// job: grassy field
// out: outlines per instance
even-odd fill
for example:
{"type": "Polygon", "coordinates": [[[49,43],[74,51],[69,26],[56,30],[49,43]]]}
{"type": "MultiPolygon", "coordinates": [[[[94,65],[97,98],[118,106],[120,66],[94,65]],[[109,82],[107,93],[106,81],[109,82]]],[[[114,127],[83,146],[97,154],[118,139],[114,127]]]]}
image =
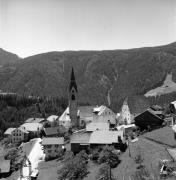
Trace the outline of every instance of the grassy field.
{"type": "MultiPolygon", "coordinates": [[[[130,147],[131,157],[129,157],[129,149],[127,149],[127,151],[121,155],[120,160],[121,158],[121,162],[118,167],[113,169],[112,171],[114,176],[117,180],[129,180],[129,176],[130,178],[134,173],[136,169],[137,166],[134,160],[135,157],[140,147],[141,154],[144,156],[144,163],[149,170],[152,174],[155,172],[159,172],[158,169],[158,163],[160,159],[170,159],[170,157],[166,150],[165,151],[165,147],[161,145],[143,138],[139,138],[139,141],[134,143],[130,143],[130,147]]],[[[83,179],[85,180],[96,180],[96,176],[98,172],[99,166],[92,163],[89,163],[89,170],[90,172],[86,178],[83,179]]],[[[166,180],[174,180],[174,178],[169,178],[166,180]]]]}
{"type": "Polygon", "coordinates": [[[160,143],[164,145],[169,146],[173,148],[175,148],[176,146],[176,140],[174,138],[174,131],[169,127],[166,127],[162,128],[155,130],[151,132],[146,133],[144,136],[145,137],[156,142],[160,143]]]}

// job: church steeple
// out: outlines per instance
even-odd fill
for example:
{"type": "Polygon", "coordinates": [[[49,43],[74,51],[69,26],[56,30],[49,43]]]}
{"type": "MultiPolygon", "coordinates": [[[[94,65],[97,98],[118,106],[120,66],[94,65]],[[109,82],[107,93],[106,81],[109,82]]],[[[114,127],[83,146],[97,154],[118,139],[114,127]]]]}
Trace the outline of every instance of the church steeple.
{"type": "Polygon", "coordinates": [[[77,93],[77,86],[75,78],[74,71],[73,67],[72,66],[71,77],[71,81],[69,87],[69,91],[70,93],[73,87],[74,87],[74,88],[76,91],[77,93]]]}
{"type": "Polygon", "coordinates": [[[72,127],[77,127],[79,126],[78,113],[78,93],[77,86],[76,82],[73,68],[72,67],[71,76],[69,87],[69,113],[72,125],[72,127]]]}

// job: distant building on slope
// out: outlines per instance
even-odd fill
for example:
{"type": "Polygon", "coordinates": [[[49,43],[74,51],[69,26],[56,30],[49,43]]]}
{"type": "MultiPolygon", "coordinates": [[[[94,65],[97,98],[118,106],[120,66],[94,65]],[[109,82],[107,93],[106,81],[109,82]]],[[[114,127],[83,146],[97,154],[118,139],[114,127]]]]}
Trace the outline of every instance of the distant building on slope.
{"type": "Polygon", "coordinates": [[[107,107],[103,105],[102,105],[98,107],[95,107],[93,110],[93,122],[96,123],[108,123],[113,126],[117,125],[116,124],[116,115],[112,110],[107,107]]]}
{"type": "Polygon", "coordinates": [[[12,143],[17,143],[26,142],[28,140],[28,136],[29,132],[24,128],[26,127],[20,126],[19,128],[15,128],[12,132],[12,143]]]}
{"type": "Polygon", "coordinates": [[[24,129],[28,131],[29,135],[28,133],[28,138],[33,138],[41,136],[40,135],[41,130],[43,129],[43,125],[40,123],[25,123],[20,126],[25,128],[24,129]]]}
{"type": "Polygon", "coordinates": [[[150,107],[148,102],[145,97],[139,96],[130,96],[132,97],[127,97],[124,101],[122,106],[120,115],[121,119],[122,120],[120,120],[122,124],[129,124],[134,123],[134,117],[138,115],[143,112],[150,107]]]}
{"type": "Polygon", "coordinates": [[[17,128],[8,128],[4,133],[4,135],[5,141],[10,142],[12,142],[12,132],[17,128]]]}

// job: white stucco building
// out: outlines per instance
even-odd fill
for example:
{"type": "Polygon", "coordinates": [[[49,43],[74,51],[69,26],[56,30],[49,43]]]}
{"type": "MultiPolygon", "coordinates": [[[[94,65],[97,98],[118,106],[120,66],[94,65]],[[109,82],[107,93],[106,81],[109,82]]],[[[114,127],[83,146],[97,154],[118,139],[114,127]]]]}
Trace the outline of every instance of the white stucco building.
{"type": "Polygon", "coordinates": [[[116,114],[109,108],[103,105],[96,107],[93,109],[93,122],[96,123],[110,123],[115,125],[116,123],[116,114]]]}

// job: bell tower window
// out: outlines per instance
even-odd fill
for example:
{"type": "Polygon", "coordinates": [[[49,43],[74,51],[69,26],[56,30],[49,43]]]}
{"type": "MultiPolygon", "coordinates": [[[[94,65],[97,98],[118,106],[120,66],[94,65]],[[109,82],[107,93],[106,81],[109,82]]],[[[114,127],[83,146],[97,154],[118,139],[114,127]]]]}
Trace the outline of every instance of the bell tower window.
{"type": "Polygon", "coordinates": [[[74,100],[75,100],[75,96],[76,95],[72,94],[71,99],[74,100]]]}

